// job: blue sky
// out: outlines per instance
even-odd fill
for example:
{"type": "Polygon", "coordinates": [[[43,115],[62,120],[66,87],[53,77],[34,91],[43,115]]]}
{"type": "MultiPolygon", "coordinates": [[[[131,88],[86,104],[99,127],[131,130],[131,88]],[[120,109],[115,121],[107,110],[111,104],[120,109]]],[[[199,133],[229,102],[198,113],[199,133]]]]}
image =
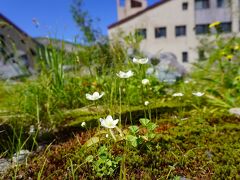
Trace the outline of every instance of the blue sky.
{"type": "MultiPolygon", "coordinates": [[[[69,41],[73,41],[74,37],[79,34],[79,30],[76,25],[73,19],[70,10],[70,6],[73,0],[1,0],[0,11],[3,14],[18,26],[31,36],[35,37],[44,36],[56,37],[60,39],[65,39],[69,41]],[[38,27],[33,23],[33,19],[36,19],[39,23],[38,27]]],[[[90,15],[94,19],[100,19],[100,21],[95,23],[95,27],[101,29],[102,33],[106,35],[107,33],[107,26],[112,23],[117,21],[117,17],[116,0],[84,0],[84,9],[88,11],[90,15]]],[[[148,2],[150,5],[160,0],[148,0],[148,2]]]]}

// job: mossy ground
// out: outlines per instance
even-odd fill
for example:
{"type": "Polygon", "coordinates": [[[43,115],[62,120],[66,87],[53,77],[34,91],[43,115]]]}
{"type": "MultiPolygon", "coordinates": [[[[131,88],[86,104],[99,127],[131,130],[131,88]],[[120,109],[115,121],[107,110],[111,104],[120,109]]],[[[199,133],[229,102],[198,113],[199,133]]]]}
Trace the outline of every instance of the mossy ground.
{"type": "Polygon", "coordinates": [[[193,111],[184,114],[184,117],[177,117],[173,114],[168,113],[155,120],[158,126],[155,131],[157,135],[147,148],[145,145],[138,148],[131,147],[125,148],[125,142],[113,143],[110,137],[91,147],[85,147],[84,143],[93,136],[99,130],[95,129],[78,131],[72,138],[57,141],[44,150],[37,154],[31,156],[28,163],[19,167],[17,171],[10,171],[3,179],[10,179],[14,176],[19,179],[26,179],[31,178],[36,179],[41,171],[41,179],[120,179],[120,165],[125,171],[124,178],[129,179],[177,179],[181,177],[185,177],[191,179],[240,179],[240,119],[235,117],[227,116],[211,116],[197,115],[202,112],[193,111]],[[92,162],[88,162],[84,163],[87,156],[96,154],[96,149],[106,143],[108,150],[114,157],[120,156],[124,157],[124,168],[120,163],[114,171],[114,174],[110,176],[97,177],[95,171],[92,167],[92,162]],[[70,166],[76,169],[73,176],[70,166]]]}

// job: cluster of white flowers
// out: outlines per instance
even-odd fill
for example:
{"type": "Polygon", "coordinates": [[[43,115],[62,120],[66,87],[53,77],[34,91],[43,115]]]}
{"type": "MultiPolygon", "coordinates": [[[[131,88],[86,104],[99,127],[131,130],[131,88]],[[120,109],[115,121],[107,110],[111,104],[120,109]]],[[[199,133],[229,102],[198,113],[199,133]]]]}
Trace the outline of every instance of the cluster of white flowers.
{"type": "Polygon", "coordinates": [[[150,105],[149,104],[149,101],[145,101],[144,104],[146,106],[150,105]]]}
{"type": "Polygon", "coordinates": [[[133,63],[140,64],[144,64],[148,63],[149,59],[148,61],[148,58],[135,58],[134,56],[133,61],[133,63]]]}
{"type": "Polygon", "coordinates": [[[124,79],[132,77],[134,74],[131,70],[130,70],[126,72],[120,71],[120,72],[116,74],[119,78],[124,78],[124,79]]]}
{"type": "MultiPolygon", "coordinates": [[[[200,92],[193,92],[192,94],[195,96],[200,97],[204,95],[206,93],[200,92]]],[[[180,97],[184,96],[184,94],[179,92],[180,93],[175,93],[171,96],[176,97],[180,97]]]]}
{"type": "Polygon", "coordinates": [[[86,125],[86,122],[82,122],[81,125],[83,127],[87,126],[86,125]]]}
{"type": "Polygon", "coordinates": [[[115,128],[119,120],[119,119],[114,120],[111,115],[109,115],[104,119],[105,118],[100,118],[101,126],[106,127],[104,128],[109,128],[110,129],[115,128]]]}
{"type": "MultiPolygon", "coordinates": [[[[131,77],[135,74],[130,70],[126,72],[121,71],[118,73],[115,74],[120,78],[126,79],[131,77]]],[[[148,63],[148,58],[135,58],[134,56],[133,61],[133,63],[140,64],[144,64],[148,63]]]]}
{"type": "Polygon", "coordinates": [[[176,97],[181,97],[185,95],[182,93],[175,93],[171,96],[176,97]]]}
{"type": "Polygon", "coordinates": [[[94,101],[99,99],[106,93],[102,92],[100,95],[99,92],[95,92],[91,95],[92,94],[86,94],[86,98],[89,100],[90,100],[94,101]]]}
{"type": "Polygon", "coordinates": [[[151,82],[147,79],[143,79],[142,82],[143,85],[149,85],[150,83],[151,82]]]}
{"type": "Polygon", "coordinates": [[[204,95],[206,93],[200,92],[193,92],[195,93],[191,93],[195,96],[200,97],[204,95]]]}

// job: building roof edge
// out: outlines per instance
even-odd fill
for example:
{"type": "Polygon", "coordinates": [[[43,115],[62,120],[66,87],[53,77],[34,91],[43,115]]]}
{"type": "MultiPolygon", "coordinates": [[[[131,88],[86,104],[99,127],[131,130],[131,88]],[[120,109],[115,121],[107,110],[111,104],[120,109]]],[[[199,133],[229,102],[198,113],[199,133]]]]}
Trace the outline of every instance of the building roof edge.
{"type": "Polygon", "coordinates": [[[108,26],[108,29],[111,29],[128,21],[134,18],[139,16],[139,15],[143,14],[148,11],[157,7],[167,2],[172,1],[170,0],[162,0],[146,8],[145,9],[138,12],[119,21],[116,22],[108,26]]]}

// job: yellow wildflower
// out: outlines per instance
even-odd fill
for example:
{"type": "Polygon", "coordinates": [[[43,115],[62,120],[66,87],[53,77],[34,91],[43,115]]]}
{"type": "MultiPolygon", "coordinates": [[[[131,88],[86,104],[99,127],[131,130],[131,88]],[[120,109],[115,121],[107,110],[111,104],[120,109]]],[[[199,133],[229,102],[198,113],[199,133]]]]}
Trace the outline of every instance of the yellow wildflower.
{"type": "Polygon", "coordinates": [[[209,25],[209,28],[212,28],[220,25],[221,23],[218,21],[216,21],[212,23],[209,25]]]}
{"type": "Polygon", "coordinates": [[[230,54],[226,56],[227,60],[231,61],[233,57],[234,56],[230,54]]]}
{"type": "Polygon", "coordinates": [[[234,48],[234,50],[239,50],[239,45],[235,45],[234,48]]]}

